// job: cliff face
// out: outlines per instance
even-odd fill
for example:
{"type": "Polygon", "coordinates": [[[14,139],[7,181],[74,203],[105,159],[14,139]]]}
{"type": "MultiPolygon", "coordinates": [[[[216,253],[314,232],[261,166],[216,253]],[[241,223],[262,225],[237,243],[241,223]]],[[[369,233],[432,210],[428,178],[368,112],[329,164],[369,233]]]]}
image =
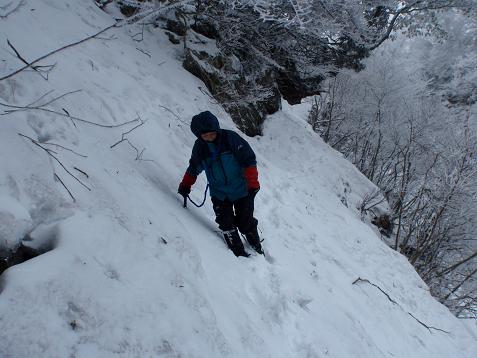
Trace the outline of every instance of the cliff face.
{"type": "Polygon", "coordinates": [[[368,50],[344,35],[332,43],[326,37],[313,35],[272,21],[262,21],[260,13],[246,7],[232,12],[226,5],[214,4],[202,9],[198,6],[187,11],[181,8],[162,12],[155,18],[155,25],[166,29],[170,41],[183,50],[183,67],[203,81],[212,96],[228,113],[239,128],[249,136],[260,135],[266,116],[279,111],[282,97],[290,104],[299,104],[302,99],[319,93],[320,83],[341,68],[351,68],[357,70],[362,67],[360,61],[368,55],[368,50]]]}

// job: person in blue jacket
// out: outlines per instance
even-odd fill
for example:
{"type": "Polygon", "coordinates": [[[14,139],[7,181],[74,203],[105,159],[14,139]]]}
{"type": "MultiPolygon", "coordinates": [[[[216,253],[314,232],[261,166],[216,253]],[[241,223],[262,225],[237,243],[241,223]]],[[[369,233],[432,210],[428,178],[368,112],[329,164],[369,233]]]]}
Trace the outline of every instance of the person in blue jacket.
{"type": "Polygon", "coordinates": [[[254,198],[260,188],[255,154],[247,141],[234,131],[221,129],[217,118],[208,110],[192,117],[191,130],[197,138],[193,147],[189,165],[178,188],[178,193],[187,198],[200,172],[205,171],[209,183],[211,200],[216,217],[216,221],[223,233],[226,243],[236,256],[248,256],[245,250],[237,229],[245,236],[249,244],[259,253],[263,253],[257,229],[258,220],[253,216],[254,206],[254,198]]]}

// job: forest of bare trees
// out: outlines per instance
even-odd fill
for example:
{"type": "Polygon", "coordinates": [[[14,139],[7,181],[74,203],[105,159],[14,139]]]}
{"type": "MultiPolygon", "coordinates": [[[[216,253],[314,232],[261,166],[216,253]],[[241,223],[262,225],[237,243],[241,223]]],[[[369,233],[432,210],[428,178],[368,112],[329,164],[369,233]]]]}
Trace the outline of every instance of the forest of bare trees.
{"type": "Polygon", "coordinates": [[[430,287],[432,293],[459,317],[475,316],[477,299],[477,224],[476,220],[477,162],[476,118],[472,111],[476,102],[475,66],[468,66],[468,59],[476,55],[477,47],[475,41],[477,26],[459,13],[450,13],[442,19],[442,25],[448,31],[444,40],[435,38],[410,40],[403,36],[381,49],[366,62],[366,69],[359,73],[343,72],[326,82],[321,96],[315,97],[309,121],[313,128],[332,146],[344,154],[363,173],[380,188],[382,194],[370,195],[362,209],[376,216],[381,213],[373,212],[384,196],[390,207],[389,220],[391,228],[386,239],[389,245],[405,255],[430,287]]]}

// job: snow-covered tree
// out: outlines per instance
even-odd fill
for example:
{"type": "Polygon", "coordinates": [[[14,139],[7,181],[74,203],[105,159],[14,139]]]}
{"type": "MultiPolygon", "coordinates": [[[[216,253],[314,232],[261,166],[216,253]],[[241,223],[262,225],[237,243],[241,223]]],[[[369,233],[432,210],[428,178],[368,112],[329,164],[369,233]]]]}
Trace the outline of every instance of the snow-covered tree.
{"type": "Polygon", "coordinates": [[[387,0],[383,1],[299,0],[190,0],[148,1],[116,0],[133,21],[155,18],[166,22],[169,29],[183,37],[186,46],[187,33],[203,35],[214,40],[219,52],[211,56],[197,53],[195,57],[203,57],[198,61],[193,59],[186,50],[186,67],[203,80],[212,94],[229,112],[241,129],[250,135],[259,134],[265,116],[279,109],[281,96],[292,104],[298,103],[305,97],[319,93],[320,83],[326,78],[343,68],[362,69],[361,61],[382,44],[397,30],[404,31],[409,35],[422,34],[443,34],[435,13],[444,9],[453,8],[465,13],[476,6],[471,0],[421,0],[407,1],[387,0]],[[217,69],[209,69],[211,62],[217,69]],[[199,61],[205,61],[205,66],[199,61]]]}
{"type": "MultiPolygon", "coordinates": [[[[442,80],[438,91],[434,82],[430,81],[429,68],[436,69],[421,58],[429,49],[409,46],[409,42],[401,38],[394,43],[387,43],[366,61],[366,69],[359,73],[343,72],[327,82],[320,97],[316,98],[309,118],[311,126],[331,145],[342,152],[371,180],[379,186],[391,205],[394,234],[391,246],[405,254],[429,285],[433,294],[460,316],[475,312],[477,301],[476,291],[477,287],[476,273],[477,263],[475,259],[477,227],[475,202],[477,187],[476,137],[470,124],[475,119],[463,105],[457,109],[448,103],[448,94],[453,93],[453,76],[447,83],[442,80]]],[[[466,59],[466,53],[446,53],[440,54],[452,73],[456,69],[450,59],[454,57],[466,59]]],[[[447,50],[443,43],[432,51],[447,50]]],[[[468,70],[471,76],[477,72],[468,70]]],[[[413,42],[423,43],[419,38],[413,42]]]]}

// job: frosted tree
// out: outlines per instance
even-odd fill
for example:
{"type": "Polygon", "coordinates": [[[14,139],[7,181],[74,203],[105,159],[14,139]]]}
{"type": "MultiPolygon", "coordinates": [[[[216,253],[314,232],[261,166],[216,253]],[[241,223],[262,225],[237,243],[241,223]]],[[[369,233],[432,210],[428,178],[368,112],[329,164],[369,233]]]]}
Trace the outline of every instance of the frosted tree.
{"type": "MultiPolygon", "coordinates": [[[[395,43],[388,43],[366,62],[366,69],[359,73],[343,72],[326,82],[321,96],[315,99],[309,120],[315,131],[319,132],[328,143],[345,154],[367,177],[379,186],[390,204],[394,231],[388,244],[405,255],[429,285],[433,294],[459,316],[474,315],[477,304],[476,250],[477,214],[475,205],[477,186],[476,137],[471,128],[472,121],[476,121],[463,106],[456,108],[441,93],[451,93],[453,89],[453,78],[446,84],[442,80],[438,92],[434,82],[430,81],[429,63],[421,60],[429,49],[425,46],[419,51],[413,46],[405,46],[402,40],[395,43]],[[411,49],[408,53],[403,48],[411,49]]],[[[451,58],[466,58],[466,53],[441,54],[453,73],[451,58]]],[[[438,53],[438,48],[444,50],[453,45],[442,44],[432,50],[438,53]]]]}
{"type": "Polygon", "coordinates": [[[205,68],[199,69],[201,63],[190,64],[191,55],[186,67],[203,80],[214,97],[227,109],[241,129],[250,135],[259,134],[261,125],[266,115],[279,109],[281,96],[292,104],[298,103],[305,97],[318,93],[323,80],[344,68],[359,70],[363,67],[361,61],[393,35],[396,30],[403,31],[410,35],[425,33],[443,34],[436,16],[437,12],[451,8],[466,14],[476,5],[468,0],[401,1],[393,0],[376,1],[308,0],[181,0],[155,1],[116,0],[130,17],[130,22],[155,23],[165,22],[168,29],[179,34],[186,47],[189,32],[192,38],[198,33],[214,40],[219,50],[219,54],[205,62],[217,66],[217,74],[213,74],[205,68]]]}

